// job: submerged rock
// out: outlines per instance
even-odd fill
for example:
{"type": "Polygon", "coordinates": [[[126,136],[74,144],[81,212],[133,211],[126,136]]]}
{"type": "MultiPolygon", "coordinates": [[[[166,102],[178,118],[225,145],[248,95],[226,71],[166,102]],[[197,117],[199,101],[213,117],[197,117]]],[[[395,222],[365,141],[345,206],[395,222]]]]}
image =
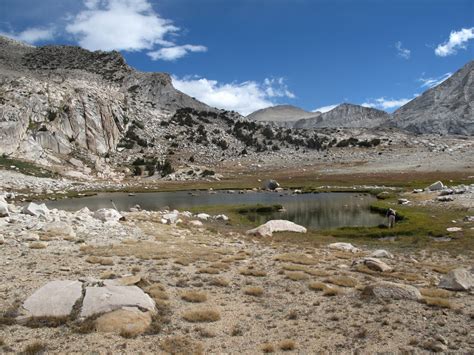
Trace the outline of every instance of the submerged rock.
{"type": "Polygon", "coordinates": [[[298,225],[293,222],[285,220],[271,220],[260,226],[256,228],[247,231],[246,234],[249,235],[256,235],[264,237],[271,237],[274,232],[290,232],[305,233],[308,231],[305,227],[298,225]]]}

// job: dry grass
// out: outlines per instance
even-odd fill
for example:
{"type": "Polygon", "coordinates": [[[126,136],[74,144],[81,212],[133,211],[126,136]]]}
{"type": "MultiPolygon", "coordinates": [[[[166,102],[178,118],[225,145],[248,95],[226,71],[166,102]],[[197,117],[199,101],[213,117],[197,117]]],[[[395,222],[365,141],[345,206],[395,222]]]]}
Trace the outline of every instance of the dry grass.
{"type": "Polygon", "coordinates": [[[260,287],[256,286],[252,286],[244,289],[244,294],[251,296],[258,297],[262,296],[264,292],[264,290],[260,287]]]}
{"type": "Polygon", "coordinates": [[[260,350],[264,353],[271,353],[275,352],[275,347],[270,343],[265,343],[261,345],[260,350]]]}
{"type": "Polygon", "coordinates": [[[114,264],[114,262],[112,258],[101,257],[95,256],[88,256],[85,261],[92,264],[99,264],[105,266],[115,265],[114,264]]]}
{"type": "Polygon", "coordinates": [[[33,328],[37,328],[46,327],[55,328],[60,326],[66,324],[69,319],[69,317],[56,317],[53,316],[49,317],[32,317],[27,320],[25,324],[28,327],[33,328]]]}
{"type": "Polygon", "coordinates": [[[275,257],[275,260],[279,261],[288,262],[296,264],[307,265],[314,265],[318,263],[318,261],[304,254],[292,253],[285,253],[287,254],[282,254],[275,257]]]}
{"type": "Polygon", "coordinates": [[[340,288],[327,286],[326,287],[323,291],[323,295],[326,296],[330,297],[340,295],[342,292],[340,288]]]}
{"type": "Polygon", "coordinates": [[[290,351],[295,349],[296,347],[296,342],[290,339],[287,339],[282,341],[279,344],[279,348],[283,351],[290,351]]]}
{"type": "Polygon", "coordinates": [[[449,298],[453,296],[455,294],[452,292],[447,290],[435,288],[420,288],[419,290],[422,295],[427,297],[436,298],[449,298]]]}
{"type": "Polygon", "coordinates": [[[329,276],[329,274],[327,271],[323,270],[309,268],[303,265],[291,264],[284,264],[282,267],[283,270],[288,271],[301,271],[310,275],[315,276],[321,276],[319,277],[329,276]]]}
{"type": "Polygon", "coordinates": [[[214,277],[209,280],[209,284],[213,286],[224,287],[225,287],[229,286],[230,282],[230,281],[224,278],[220,277],[214,277]]]}
{"type": "Polygon", "coordinates": [[[44,354],[46,351],[46,346],[44,343],[37,341],[26,346],[22,352],[19,354],[26,355],[35,355],[44,354]]]}
{"type": "Polygon", "coordinates": [[[428,306],[435,307],[451,309],[455,306],[446,298],[434,297],[427,297],[425,296],[422,301],[424,303],[428,305],[428,306]]]}
{"type": "Polygon", "coordinates": [[[190,259],[181,257],[182,258],[177,258],[175,261],[175,263],[183,266],[187,266],[190,265],[191,261],[190,259]]]}
{"type": "Polygon", "coordinates": [[[202,344],[194,341],[191,338],[183,336],[172,336],[174,337],[169,337],[160,342],[160,346],[163,351],[168,354],[175,355],[199,355],[204,354],[204,352],[202,344]]]}
{"type": "Polygon", "coordinates": [[[241,275],[248,276],[259,277],[263,277],[267,276],[267,274],[264,270],[256,269],[249,267],[248,268],[239,270],[239,272],[241,275]]]}
{"type": "Polygon", "coordinates": [[[220,320],[221,317],[219,312],[217,310],[210,308],[197,308],[195,309],[191,309],[186,311],[182,316],[186,321],[194,323],[201,322],[214,322],[220,320]]]}
{"type": "Polygon", "coordinates": [[[146,288],[146,292],[156,301],[157,300],[168,300],[169,298],[168,294],[166,292],[164,287],[160,284],[154,284],[146,288]]]}
{"type": "Polygon", "coordinates": [[[181,296],[181,298],[185,301],[195,303],[199,303],[207,301],[207,296],[205,293],[192,290],[188,290],[190,291],[185,291],[181,296]]]}
{"type": "Polygon", "coordinates": [[[356,287],[358,283],[356,279],[349,276],[333,276],[328,278],[324,281],[338,286],[347,287],[356,287]]]}
{"type": "Polygon", "coordinates": [[[314,281],[316,282],[310,282],[308,286],[309,288],[310,289],[316,291],[324,291],[326,289],[327,285],[323,284],[325,283],[314,281]]]}
{"type": "Polygon", "coordinates": [[[29,248],[32,249],[45,249],[47,247],[47,243],[43,242],[33,242],[29,243],[29,248]]]}
{"type": "Polygon", "coordinates": [[[218,269],[210,267],[205,267],[197,270],[197,273],[202,274],[219,274],[220,271],[218,269]]]}
{"type": "Polygon", "coordinates": [[[293,281],[298,281],[305,280],[309,279],[309,277],[306,273],[299,271],[295,271],[293,272],[286,272],[286,278],[287,278],[293,281]]]}

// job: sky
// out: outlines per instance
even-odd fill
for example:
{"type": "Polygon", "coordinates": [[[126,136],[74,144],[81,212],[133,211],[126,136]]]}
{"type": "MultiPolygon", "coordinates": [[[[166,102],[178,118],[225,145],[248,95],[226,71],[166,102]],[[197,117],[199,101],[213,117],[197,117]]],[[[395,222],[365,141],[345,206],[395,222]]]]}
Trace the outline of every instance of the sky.
{"type": "Polygon", "coordinates": [[[158,0],[0,0],[0,34],[36,45],[58,44],[79,45],[90,50],[119,50],[129,65],[141,71],[166,72],[172,75],[174,85],[180,90],[212,106],[237,111],[245,115],[262,108],[280,104],[294,105],[309,111],[327,111],[345,101],[391,112],[431,87],[437,85],[474,58],[474,0],[158,0]]]}

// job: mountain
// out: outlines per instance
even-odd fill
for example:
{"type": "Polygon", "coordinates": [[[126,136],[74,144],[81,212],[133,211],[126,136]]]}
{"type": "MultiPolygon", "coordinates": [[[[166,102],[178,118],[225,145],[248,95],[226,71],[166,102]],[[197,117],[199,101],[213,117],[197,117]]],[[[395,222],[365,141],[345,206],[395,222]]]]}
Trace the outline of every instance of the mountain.
{"type": "Polygon", "coordinates": [[[301,129],[328,128],[373,128],[384,124],[389,118],[389,114],[383,111],[375,109],[352,104],[344,103],[327,112],[322,114],[317,117],[300,120],[294,123],[293,127],[301,129]]]}
{"type": "Polygon", "coordinates": [[[114,176],[143,171],[144,166],[150,175],[160,168],[170,172],[169,163],[182,166],[189,162],[208,165],[227,159],[233,159],[239,156],[284,149],[288,152],[294,152],[301,147],[312,149],[323,149],[329,145],[333,138],[311,132],[289,130],[249,120],[236,113],[212,108],[175,89],[168,74],[140,72],[130,67],[118,52],[89,51],[76,46],[54,46],[34,47],[0,36],[0,156],[4,159],[22,159],[73,176],[82,177],[94,174],[100,177],[114,176]]]}
{"type": "Polygon", "coordinates": [[[310,118],[319,116],[321,112],[309,112],[297,107],[290,105],[279,105],[270,107],[258,110],[254,112],[247,116],[247,118],[255,121],[274,122],[293,122],[298,120],[310,118]]]}
{"type": "Polygon", "coordinates": [[[428,90],[413,100],[404,105],[393,113],[392,124],[400,128],[417,133],[430,133],[449,134],[474,135],[474,61],[471,61],[446,80],[437,86],[428,90]]]}

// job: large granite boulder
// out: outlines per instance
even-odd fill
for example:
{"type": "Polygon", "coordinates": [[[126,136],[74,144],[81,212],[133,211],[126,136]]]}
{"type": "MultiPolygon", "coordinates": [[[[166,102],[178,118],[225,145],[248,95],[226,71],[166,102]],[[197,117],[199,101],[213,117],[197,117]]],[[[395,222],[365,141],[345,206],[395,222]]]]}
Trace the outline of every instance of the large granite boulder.
{"type": "Polygon", "coordinates": [[[22,213],[38,217],[41,216],[45,217],[49,216],[49,210],[45,204],[37,204],[33,202],[31,202],[23,208],[22,213]]]}
{"type": "Polygon", "coordinates": [[[308,231],[305,227],[298,225],[293,222],[285,220],[271,220],[260,226],[256,228],[247,231],[246,234],[251,235],[255,235],[265,237],[271,237],[274,232],[288,232],[305,233],[308,231]]]}
{"type": "Polygon", "coordinates": [[[464,268],[459,268],[451,271],[442,278],[438,285],[438,287],[455,291],[467,291],[474,288],[474,276],[472,272],[464,268]]]}
{"type": "Polygon", "coordinates": [[[70,315],[76,302],[82,297],[82,283],[78,281],[60,280],[49,282],[36,291],[24,302],[23,307],[26,313],[25,317],[66,317],[70,315]]]}

